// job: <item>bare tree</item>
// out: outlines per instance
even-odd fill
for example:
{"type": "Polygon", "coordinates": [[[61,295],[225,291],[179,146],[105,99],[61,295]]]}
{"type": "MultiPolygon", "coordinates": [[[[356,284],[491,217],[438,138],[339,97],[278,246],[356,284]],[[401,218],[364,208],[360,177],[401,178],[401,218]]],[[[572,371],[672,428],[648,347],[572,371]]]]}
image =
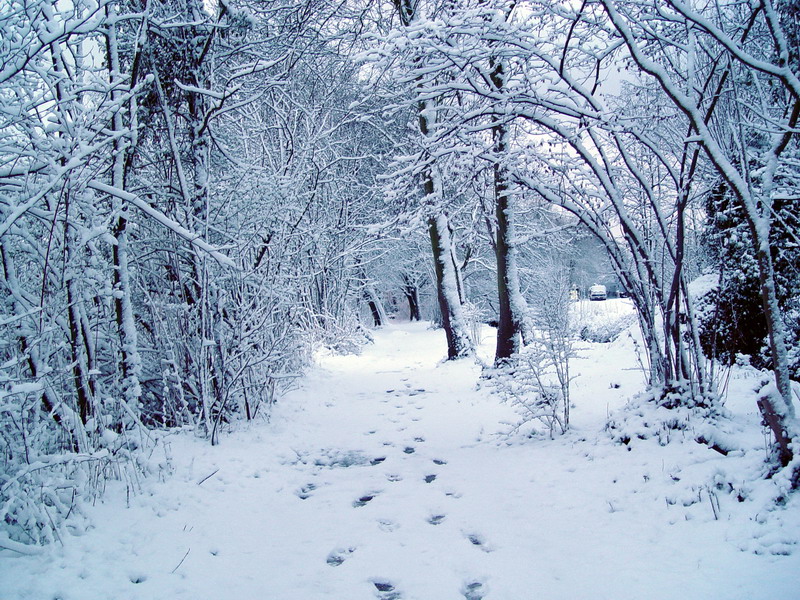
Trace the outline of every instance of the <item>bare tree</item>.
{"type": "MultiPolygon", "coordinates": [[[[758,404],[778,444],[781,463],[787,465],[793,458],[792,441],[798,438],[787,359],[784,322],[777,302],[773,260],[769,240],[775,197],[794,192],[789,179],[782,179],[786,166],[786,157],[797,145],[795,132],[800,114],[800,79],[779,13],[770,0],[746,7],[738,5],[706,12],[679,1],[670,1],[663,7],[643,7],[603,0],[602,4],[615,31],[640,69],[657,81],[668,98],[686,116],[691,128],[686,142],[697,144],[744,210],[749,227],[757,260],[763,308],[767,323],[777,394],[763,396],[758,404]],[[746,82],[754,95],[745,102],[740,87],[724,85],[729,81],[746,82]],[[697,58],[701,54],[715,58],[706,66],[705,87],[700,87],[703,75],[697,58]],[[684,32],[686,44],[675,43],[669,33],[677,28],[684,32]],[[645,50],[652,43],[663,44],[663,50],[653,56],[645,50]],[[759,109],[747,110],[745,104],[759,109]],[[716,94],[706,93],[709,86],[716,94]]],[[[792,475],[793,486],[798,484],[800,469],[795,469],[792,475]]]]}
{"type": "MultiPolygon", "coordinates": [[[[423,198],[422,202],[431,243],[439,307],[448,345],[448,358],[452,359],[472,355],[473,349],[468,327],[461,308],[463,297],[461,291],[459,265],[454,256],[454,247],[449,220],[436,200],[442,195],[442,182],[429,164],[421,172],[423,198]]],[[[419,130],[422,137],[427,137],[431,134],[435,112],[435,98],[420,96],[416,99],[419,130]]],[[[409,29],[419,20],[419,4],[411,0],[395,0],[395,4],[402,26],[409,29]]],[[[421,59],[415,56],[412,61],[417,64],[421,59]]]]}

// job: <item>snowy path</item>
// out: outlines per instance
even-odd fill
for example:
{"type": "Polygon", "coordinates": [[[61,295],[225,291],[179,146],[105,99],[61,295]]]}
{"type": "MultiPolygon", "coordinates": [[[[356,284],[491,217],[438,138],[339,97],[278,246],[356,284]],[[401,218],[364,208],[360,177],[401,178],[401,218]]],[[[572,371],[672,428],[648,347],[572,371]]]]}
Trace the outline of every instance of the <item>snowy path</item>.
{"type": "MultiPolygon", "coordinates": [[[[405,325],[378,332],[375,343],[357,357],[327,357],[301,388],[280,402],[271,421],[228,436],[215,449],[187,436],[175,436],[172,446],[175,474],[165,482],[149,481],[125,510],[125,490],[117,485],[90,514],[97,527],[48,557],[0,558],[0,597],[75,600],[141,599],[188,600],[382,600],[667,599],[797,599],[800,563],[796,556],[760,556],[740,550],[742,520],[714,521],[710,504],[680,497],[685,488],[675,488],[679,503],[665,503],[686,459],[702,466],[721,458],[703,447],[669,446],[654,452],[628,452],[598,433],[612,397],[604,367],[592,372],[593,354],[584,360],[585,376],[576,386],[576,431],[563,439],[511,443],[502,435],[514,414],[495,398],[474,389],[479,367],[470,363],[440,364],[442,335],[418,325],[405,325]]],[[[616,376],[615,383],[633,387],[636,374],[616,376]]]]}

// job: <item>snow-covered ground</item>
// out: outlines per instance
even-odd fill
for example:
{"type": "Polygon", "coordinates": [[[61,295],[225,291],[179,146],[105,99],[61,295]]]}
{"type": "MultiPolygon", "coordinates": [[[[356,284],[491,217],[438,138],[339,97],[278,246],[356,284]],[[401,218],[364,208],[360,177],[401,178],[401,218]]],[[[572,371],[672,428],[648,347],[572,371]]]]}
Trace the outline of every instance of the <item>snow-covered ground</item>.
{"type": "MultiPolygon", "coordinates": [[[[143,481],[143,493],[128,497],[124,483],[110,483],[106,495],[88,512],[94,528],[37,557],[0,552],[0,599],[141,600],[329,600],[406,599],[410,600],[705,599],[787,600],[800,598],[800,504],[795,497],[782,509],[770,510],[775,485],[760,478],[765,443],[750,395],[758,374],[738,370],[728,383],[730,415],[720,427],[736,450],[726,457],[679,432],[663,447],[656,438],[614,444],[604,425],[642,387],[633,338],[625,334],[612,344],[582,344],[574,364],[573,429],[556,440],[508,434],[518,416],[485,388],[475,388],[481,367],[468,361],[443,364],[444,335],[421,324],[397,324],[379,331],[360,356],[324,355],[298,389],[280,401],[270,419],[222,436],[222,445],[213,447],[185,432],[168,438],[173,475],[143,481]]],[[[482,357],[490,358],[495,338],[488,327],[483,333],[482,357]]],[[[619,311],[620,303],[593,303],[586,311],[619,311]]]]}

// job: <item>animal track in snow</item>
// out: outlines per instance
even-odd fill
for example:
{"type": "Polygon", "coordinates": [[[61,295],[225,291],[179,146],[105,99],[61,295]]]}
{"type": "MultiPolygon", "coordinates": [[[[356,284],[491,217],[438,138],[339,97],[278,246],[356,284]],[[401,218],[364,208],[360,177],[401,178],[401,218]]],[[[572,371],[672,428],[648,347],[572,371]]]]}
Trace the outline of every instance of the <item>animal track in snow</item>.
{"type": "Polygon", "coordinates": [[[412,454],[415,452],[415,448],[414,448],[410,446],[406,446],[403,451],[406,454],[412,454]]]}
{"type": "Polygon", "coordinates": [[[434,464],[439,465],[446,465],[447,463],[447,461],[442,459],[433,459],[434,464]]]}
{"type": "Polygon", "coordinates": [[[427,522],[432,525],[437,525],[441,523],[445,520],[446,516],[447,515],[440,514],[436,514],[438,515],[432,515],[432,516],[428,518],[427,522]]]}
{"type": "Polygon", "coordinates": [[[437,477],[437,475],[433,474],[429,474],[424,477],[424,481],[427,483],[432,483],[437,477]]]}

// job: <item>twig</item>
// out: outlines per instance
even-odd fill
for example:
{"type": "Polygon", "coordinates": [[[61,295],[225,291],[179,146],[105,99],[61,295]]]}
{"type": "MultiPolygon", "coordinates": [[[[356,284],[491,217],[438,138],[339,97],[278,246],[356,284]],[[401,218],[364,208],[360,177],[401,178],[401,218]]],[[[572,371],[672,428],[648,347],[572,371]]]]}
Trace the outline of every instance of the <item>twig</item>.
{"type": "Polygon", "coordinates": [[[175,572],[183,563],[188,555],[191,549],[189,548],[181,560],[178,564],[171,572],[171,574],[175,572]]]}
{"type": "Polygon", "coordinates": [[[210,478],[214,475],[220,470],[218,468],[211,473],[199,481],[197,483],[198,486],[205,482],[206,480],[210,478]]]}
{"type": "Polygon", "coordinates": [[[709,488],[707,488],[707,492],[715,520],[719,520],[719,503],[718,499],[713,491],[709,488]]]}

